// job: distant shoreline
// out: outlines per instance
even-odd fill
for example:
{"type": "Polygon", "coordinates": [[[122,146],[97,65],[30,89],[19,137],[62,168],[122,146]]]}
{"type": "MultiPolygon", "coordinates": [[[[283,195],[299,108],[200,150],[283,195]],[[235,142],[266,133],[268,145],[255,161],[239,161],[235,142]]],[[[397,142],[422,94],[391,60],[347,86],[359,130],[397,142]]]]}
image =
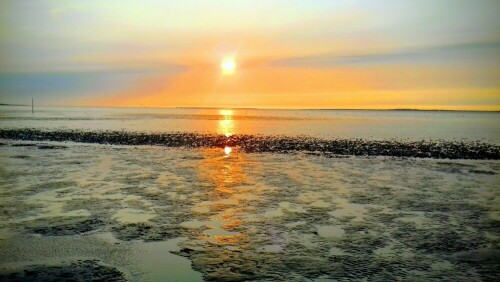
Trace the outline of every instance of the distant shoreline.
{"type": "MultiPolygon", "coordinates": [[[[272,110],[295,111],[293,110],[300,111],[407,111],[436,112],[500,112],[500,110],[461,110],[439,109],[417,109],[405,108],[383,109],[362,109],[354,108],[350,109],[340,108],[324,108],[318,109],[312,108],[290,109],[266,108],[259,108],[233,107],[235,108],[227,107],[174,107],[177,109],[223,109],[246,110],[272,110]]],[[[168,109],[174,109],[174,108],[165,108],[168,109]]]]}
{"type": "MultiPolygon", "coordinates": [[[[290,108],[268,108],[246,107],[143,107],[139,106],[137,107],[93,106],[74,106],[52,105],[39,105],[39,107],[54,107],[59,108],[63,107],[78,108],[112,108],[135,109],[141,108],[146,109],[187,109],[185,110],[194,109],[192,110],[201,109],[199,110],[206,109],[217,110],[217,109],[240,110],[261,110],[284,111],[385,111],[408,112],[474,112],[495,113],[499,113],[500,110],[464,110],[442,109],[422,109],[404,108],[382,109],[370,109],[354,108],[350,109],[342,108],[322,108],[318,109],[314,108],[296,108],[298,109],[290,108]]],[[[27,104],[18,104],[0,103],[0,106],[31,106],[27,104]]]]}
{"type": "Polygon", "coordinates": [[[0,106],[30,106],[26,104],[14,104],[0,103],[0,106]]]}

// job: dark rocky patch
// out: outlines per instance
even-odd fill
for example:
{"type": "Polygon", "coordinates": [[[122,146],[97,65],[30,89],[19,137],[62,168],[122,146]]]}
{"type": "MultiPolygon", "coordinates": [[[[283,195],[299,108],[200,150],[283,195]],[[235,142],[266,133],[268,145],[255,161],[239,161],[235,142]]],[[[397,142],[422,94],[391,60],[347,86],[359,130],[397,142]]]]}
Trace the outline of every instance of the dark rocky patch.
{"type": "MultiPolygon", "coordinates": [[[[394,140],[380,141],[360,139],[336,139],[328,140],[303,136],[297,137],[250,135],[235,135],[228,137],[223,135],[188,133],[155,133],[112,131],[83,131],[73,130],[47,131],[35,129],[0,129],[0,138],[18,140],[43,141],[66,141],[120,145],[154,145],[172,147],[207,147],[224,148],[225,146],[238,147],[247,152],[295,153],[302,152],[307,154],[322,155],[329,157],[341,155],[364,156],[382,156],[451,159],[500,159],[500,146],[478,142],[428,141],[398,141],[394,140]]],[[[38,146],[33,144],[15,144],[12,146],[38,146]]]]}
{"type": "Polygon", "coordinates": [[[38,281],[42,282],[57,281],[126,281],[124,274],[113,267],[102,265],[96,260],[80,260],[65,266],[52,266],[38,265],[29,267],[19,272],[4,273],[0,273],[0,281],[10,282],[25,281],[38,281]]]}

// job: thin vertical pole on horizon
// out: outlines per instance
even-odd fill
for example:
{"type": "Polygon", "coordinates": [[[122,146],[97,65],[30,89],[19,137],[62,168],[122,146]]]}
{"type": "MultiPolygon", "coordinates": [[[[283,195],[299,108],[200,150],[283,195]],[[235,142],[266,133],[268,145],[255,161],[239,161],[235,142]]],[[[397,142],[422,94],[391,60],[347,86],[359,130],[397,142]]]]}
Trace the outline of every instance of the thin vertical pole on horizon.
{"type": "Polygon", "coordinates": [[[34,99],[32,96],[32,114],[34,114],[34,99]]]}

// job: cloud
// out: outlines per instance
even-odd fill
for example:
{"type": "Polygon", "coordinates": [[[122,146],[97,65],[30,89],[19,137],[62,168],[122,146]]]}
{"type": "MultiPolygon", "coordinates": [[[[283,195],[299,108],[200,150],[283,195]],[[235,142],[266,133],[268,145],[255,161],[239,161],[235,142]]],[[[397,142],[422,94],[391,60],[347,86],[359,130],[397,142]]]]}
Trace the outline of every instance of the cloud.
{"type": "Polygon", "coordinates": [[[455,63],[478,64],[490,64],[493,66],[498,66],[500,62],[500,41],[487,42],[461,43],[437,46],[400,49],[395,51],[345,55],[327,54],[286,58],[277,60],[270,62],[270,66],[285,67],[296,67],[331,68],[350,66],[367,65],[408,64],[451,64],[455,63]]]}

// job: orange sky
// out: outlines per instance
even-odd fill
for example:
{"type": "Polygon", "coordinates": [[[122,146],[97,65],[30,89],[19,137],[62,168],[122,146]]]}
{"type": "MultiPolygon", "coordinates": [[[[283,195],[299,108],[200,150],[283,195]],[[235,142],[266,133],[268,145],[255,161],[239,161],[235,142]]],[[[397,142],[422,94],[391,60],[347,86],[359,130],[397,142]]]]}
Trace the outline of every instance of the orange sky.
{"type": "Polygon", "coordinates": [[[500,47],[498,1],[441,0],[321,1],[274,0],[266,1],[191,0],[166,2],[149,0],[140,3],[116,1],[6,1],[0,2],[0,103],[26,104],[33,97],[42,104],[49,105],[135,107],[244,107],[267,108],[351,108],[374,109],[400,108],[478,110],[500,110],[500,47]],[[237,66],[233,74],[224,74],[220,68],[221,60],[233,57],[237,66]]]}
{"type": "Polygon", "coordinates": [[[195,69],[172,75],[152,75],[138,81],[129,89],[95,99],[78,101],[85,105],[139,107],[245,107],[268,108],[380,108],[458,109],[483,110],[498,110],[499,91],[495,89],[485,89],[467,88],[469,75],[486,76],[498,75],[479,70],[471,70],[472,74],[460,70],[431,68],[423,66],[402,66],[359,68],[354,67],[334,69],[284,68],[258,66],[247,68],[237,68],[233,74],[225,74],[217,68],[207,68],[195,69]],[[455,87],[449,87],[448,84],[455,81],[455,87]],[[474,105],[478,99],[484,104],[474,105]]]}

